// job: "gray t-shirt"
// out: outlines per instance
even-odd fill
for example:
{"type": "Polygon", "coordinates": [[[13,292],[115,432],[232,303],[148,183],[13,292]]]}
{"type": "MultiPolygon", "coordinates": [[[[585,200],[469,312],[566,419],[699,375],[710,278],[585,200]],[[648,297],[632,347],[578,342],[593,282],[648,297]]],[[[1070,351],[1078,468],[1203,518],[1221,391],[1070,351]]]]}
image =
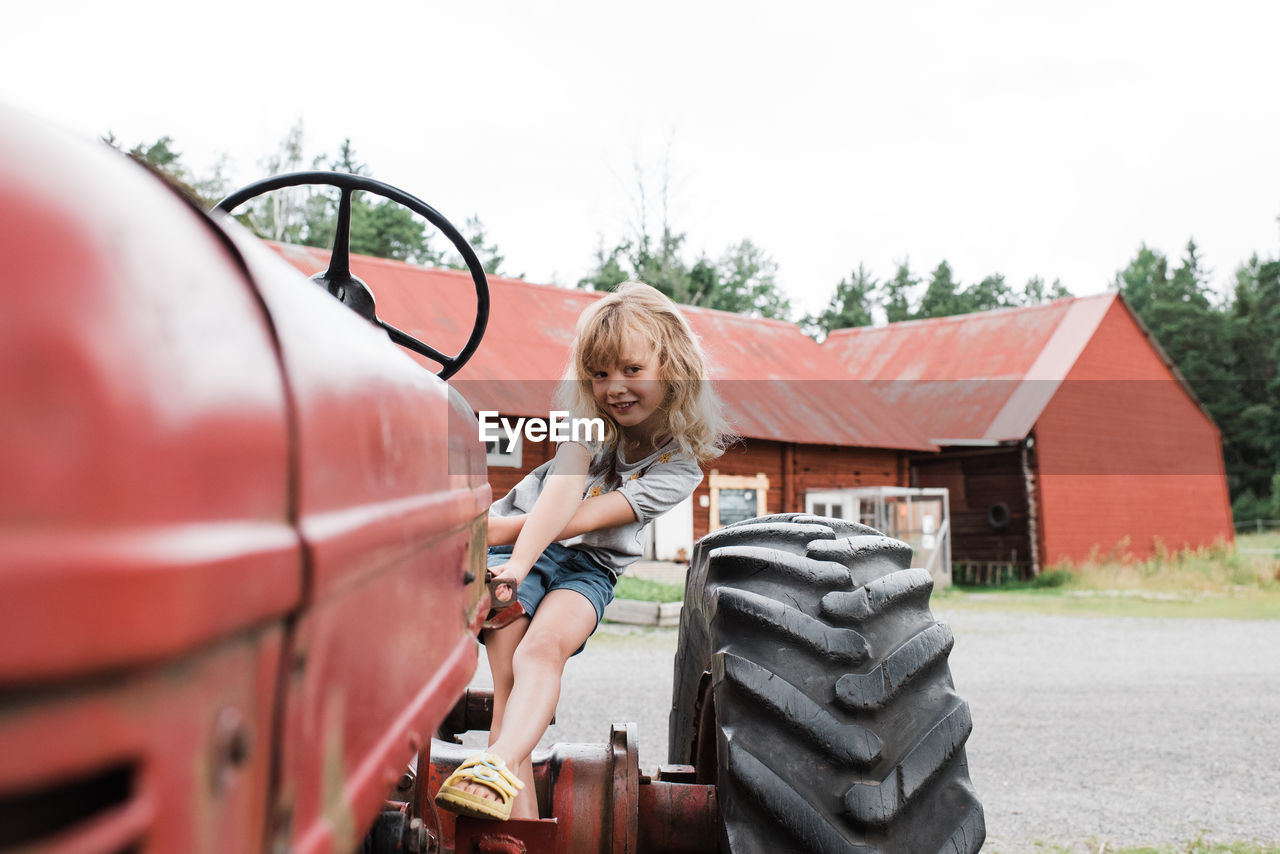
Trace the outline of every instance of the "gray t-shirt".
{"type": "MultiPolygon", "coordinates": [[[[696,461],[680,453],[678,445],[672,440],[643,459],[633,462],[625,460],[621,451],[595,451],[589,467],[584,499],[619,490],[632,506],[636,519],[621,526],[594,531],[561,541],[563,545],[583,551],[609,572],[613,579],[642,556],[644,546],[639,535],[645,524],[662,515],[690,495],[703,479],[703,472],[696,461]]],[[[529,513],[542,490],[545,479],[554,464],[551,460],[534,469],[505,496],[490,507],[490,515],[502,517],[529,513]]]]}

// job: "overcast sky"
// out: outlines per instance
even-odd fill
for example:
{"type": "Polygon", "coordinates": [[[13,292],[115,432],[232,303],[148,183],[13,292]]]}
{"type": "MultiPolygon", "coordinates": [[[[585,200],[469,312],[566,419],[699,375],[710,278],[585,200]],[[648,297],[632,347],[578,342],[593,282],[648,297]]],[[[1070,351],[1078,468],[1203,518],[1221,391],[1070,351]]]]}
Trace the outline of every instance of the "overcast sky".
{"type": "Polygon", "coordinates": [[[882,278],[904,257],[922,275],[946,258],[964,284],[999,271],[1020,287],[1030,275],[1058,278],[1078,296],[1102,291],[1143,241],[1175,257],[1193,236],[1220,286],[1251,253],[1280,255],[1280,3],[712,3],[240,2],[34,1],[7,4],[0,30],[0,99],[88,135],[114,134],[126,146],[170,134],[189,165],[204,171],[224,152],[237,185],[263,176],[261,162],[301,118],[308,153],[333,153],[346,136],[376,176],[418,195],[458,223],[478,213],[507,258],[506,269],[535,281],[573,285],[587,270],[600,237],[611,243],[627,230],[638,164],[656,194],[669,161],[672,220],[697,252],[718,256],[729,243],[749,237],[778,260],[780,282],[800,311],[819,309],[838,280],[861,262],[882,278]]]}

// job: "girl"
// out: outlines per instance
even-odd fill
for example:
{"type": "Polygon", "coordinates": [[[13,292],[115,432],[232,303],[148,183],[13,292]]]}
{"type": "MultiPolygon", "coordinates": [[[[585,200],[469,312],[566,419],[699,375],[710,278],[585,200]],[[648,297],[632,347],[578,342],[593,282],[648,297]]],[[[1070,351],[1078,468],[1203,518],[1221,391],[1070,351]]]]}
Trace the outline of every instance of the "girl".
{"type": "Polygon", "coordinates": [[[698,462],[719,456],[725,432],[718,402],[705,381],[706,361],[695,336],[670,300],[648,285],[630,281],[586,309],[579,318],[560,406],[578,417],[599,417],[606,423],[604,440],[596,448],[572,442],[561,443],[553,460],[535,469],[489,510],[489,566],[500,584],[495,595],[501,605],[515,595],[527,613],[507,626],[482,633],[494,681],[494,705],[488,752],[464,763],[440,786],[438,804],[460,814],[500,819],[539,817],[535,794],[519,792],[532,777],[531,753],[554,715],[566,660],[582,649],[612,598],[617,576],[642,555],[641,528],[689,496],[703,478],[698,462]]]}

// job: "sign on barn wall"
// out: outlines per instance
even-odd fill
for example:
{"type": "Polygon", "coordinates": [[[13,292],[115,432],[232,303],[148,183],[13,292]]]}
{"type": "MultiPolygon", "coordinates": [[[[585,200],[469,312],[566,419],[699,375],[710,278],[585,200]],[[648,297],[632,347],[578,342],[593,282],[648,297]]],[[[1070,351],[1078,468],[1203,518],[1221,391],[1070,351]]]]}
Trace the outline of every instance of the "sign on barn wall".
{"type": "Polygon", "coordinates": [[[722,475],[713,469],[708,479],[710,494],[710,530],[715,530],[746,519],[767,515],[767,492],[770,484],[767,475],[760,473],[754,476],[722,475]]]}

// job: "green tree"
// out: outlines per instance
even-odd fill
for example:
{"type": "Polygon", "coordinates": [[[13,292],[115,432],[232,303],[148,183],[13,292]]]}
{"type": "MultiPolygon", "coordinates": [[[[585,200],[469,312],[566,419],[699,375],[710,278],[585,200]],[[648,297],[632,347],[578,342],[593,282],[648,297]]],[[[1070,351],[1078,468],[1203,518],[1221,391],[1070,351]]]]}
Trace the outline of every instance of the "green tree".
{"type": "Polygon", "coordinates": [[[704,275],[710,262],[703,258],[698,261],[704,265],[703,278],[696,283],[690,279],[691,272],[681,257],[681,249],[686,239],[684,233],[677,233],[664,222],[659,239],[655,239],[642,228],[620,241],[607,251],[601,246],[597,251],[596,265],[588,275],[579,280],[579,287],[610,291],[625,280],[639,280],[651,285],[678,303],[691,304],[699,298],[705,298],[716,285],[718,279],[704,275]]]}
{"type": "Polygon", "coordinates": [[[817,315],[808,315],[800,322],[807,334],[819,341],[824,340],[833,330],[872,325],[872,301],[881,286],[861,263],[857,270],[839,282],[826,308],[817,315]]]}
{"type": "Polygon", "coordinates": [[[924,318],[941,317],[964,313],[963,305],[959,294],[960,286],[954,277],[950,265],[944,259],[938,265],[931,275],[915,317],[924,318]]]}
{"type": "Polygon", "coordinates": [[[633,215],[628,234],[608,248],[602,238],[596,251],[594,267],[578,282],[578,287],[610,291],[626,280],[639,280],[651,285],[677,303],[707,307],[751,315],[786,319],[790,311],[790,302],[776,282],[777,264],[769,255],[751,241],[745,239],[728,247],[715,262],[704,254],[691,265],[685,260],[686,233],[677,229],[670,219],[670,179],[665,167],[661,184],[657,213],[653,209],[652,196],[642,169],[637,164],[632,199],[633,215]]]}
{"type": "Polygon", "coordinates": [[[1148,304],[1156,293],[1162,292],[1167,282],[1167,259],[1163,254],[1149,248],[1144,243],[1140,247],[1136,256],[1125,268],[1117,273],[1114,286],[1124,297],[1135,312],[1142,316],[1148,304]]]}
{"type": "MultiPolygon", "coordinates": [[[[350,231],[350,249],[352,253],[428,265],[441,265],[445,261],[442,255],[434,246],[423,219],[399,203],[363,192],[352,193],[350,231]]],[[[302,225],[289,241],[320,247],[331,247],[336,231],[339,192],[328,188],[310,189],[311,193],[299,205],[302,215],[302,225]]],[[[337,155],[326,163],[323,154],[313,160],[315,167],[358,176],[371,177],[371,169],[358,158],[350,138],[345,138],[340,145],[337,155]]],[[[301,160],[300,125],[296,159],[301,160]]]]}
{"type": "MultiPolygon", "coordinates": [[[[222,154],[207,177],[198,177],[183,163],[181,152],[177,151],[172,137],[164,135],[151,144],[138,143],[127,152],[128,156],[163,178],[191,201],[206,210],[226,195],[229,187],[224,175],[227,155],[222,154]]],[[[120,151],[120,145],[114,134],[109,132],[101,140],[120,151]]]]}
{"type": "Polygon", "coordinates": [[[790,303],[776,283],[777,264],[767,253],[747,238],[726,250],[716,266],[714,277],[708,277],[708,287],[693,294],[688,303],[750,316],[786,319],[790,313],[790,303]]]}
{"type": "Polygon", "coordinates": [[[1062,284],[1060,279],[1055,279],[1051,286],[1047,286],[1043,278],[1039,276],[1034,276],[1027,281],[1023,289],[1019,302],[1023,305],[1035,305],[1061,298],[1073,296],[1069,290],[1062,284]]]}
{"type": "MultiPolygon", "coordinates": [[[[308,242],[315,206],[310,202],[317,190],[307,187],[289,187],[257,197],[249,202],[247,210],[237,217],[260,237],[281,242],[309,245],[320,245],[308,242]]],[[[303,163],[304,126],[299,118],[282,139],[276,151],[261,160],[260,165],[266,175],[271,176],[301,170],[303,163]]]]}
{"type": "Polygon", "coordinates": [[[876,295],[884,309],[887,322],[892,323],[910,319],[913,315],[911,304],[912,294],[920,283],[919,279],[914,276],[909,267],[909,261],[905,259],[898,264],[896,272],[892,278],[884,282],[876,295]]]}
{"type": "MultiPolygon", "coordinates": [[[[478,215],[474,214],[467,219],[462,231],[464,236],[479,260],[486,274],[498,276],[508,275],[500,270],[505,259],[496,243],[489,242],[486,229],[478,215]]],[[[445,258],[444,266],[453,269],[466,269],[466,265],[460,253],[452,249],[445,258]]],[[[513,277],[514,278],[523,278],[523,273],[513,277]]]]}
{"type": "Polygon", "coordinates": [[[579,280],[577,284],[579,288],[601,291],[610,291],[631,278],[628,267],[626,256],[620,245],[606,251],[602,236],[597,243],[595,266],[587,276],[579,280]]]}
{"type": "Polygon", "coordinates": [[[1235,512],[1239,518],[1250,518],[1271,501],[1272,476],[1280,462],[1280,423],[1276,402],[1280,389],[1276,367],[1280,359],[1280,263],[1261,264],[1255,259],[1237,269],[1233,290],[1227,301],[1217,300],[1209,284],[1209,273],[1193,240],[1188,242],[1183,256],[1170,274],[1168,261],[1161,253],[1142,244],[1135,258],[1117,274],[1115,283],[1214,419],[1223,437],[1223,451],[1235,512]]]}
{"type": "Polygon", "coordinates": [[[1194,241],[1189,241],[1184,256],[1172,276],[1154,279],[1151,294],[1138,311],[1166,352],[1209,406],[1216,395],[1214,385],[1225,377],[1223,354],[1227,338],[1224,313],[1215,309],[1211,301],[1207,283],[1208,277],[1194,241]]]}
{"type": "Polygon", "coordinates": [[[1007,283],[1003,275],[994,273],[962,291],[955,300],[956,313],[967,313],[984,311],[1016,305],[1017,300],[1011,287],[1007,283]]]}
{"type": "MultiPolygon", "coordinates": [[[[1270,473],[1280,471],[1280,262],[1260,262],[1256,255],[1236,270],[1231,307],[1226,319],[1230,341],[1231,374],[1222,394],[1230,399],[1217,419],[1224,438],[1224,454],[1234,493],[1247,501],[1280,502],[1280,494],[1270,473]]],[[[1260,518],[1258,506],[1238,507],[1237,521],[1260,518]]]]}

